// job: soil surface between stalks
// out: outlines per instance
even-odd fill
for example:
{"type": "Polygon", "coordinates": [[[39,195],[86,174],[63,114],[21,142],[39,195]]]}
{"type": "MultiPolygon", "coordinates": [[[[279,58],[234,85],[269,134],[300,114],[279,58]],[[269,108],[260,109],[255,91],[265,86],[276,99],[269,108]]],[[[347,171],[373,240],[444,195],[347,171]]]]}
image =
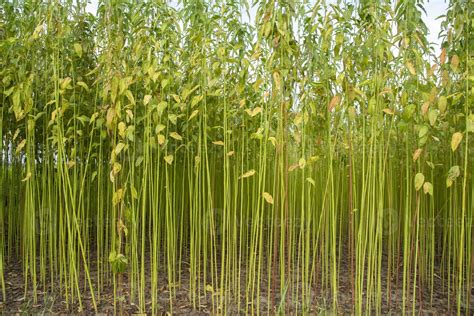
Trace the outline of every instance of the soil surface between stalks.
{"type": "MultiPolygon", "coordinates": [[[[75,297],[75,303],[66,304],[65,297],[59,292],[59,284],[56,280],[53,289],[50,284],[45,288],[39,284],[37,291],[37,301],[33,300],[33,292],[30,285],[26,295],[24,289],[24,280],[21,260],[17,259],[5,262],[5,275],[6,295],[5,299],[0,292],[0,315],[25,314],[59,314],[63,315],[76,314],[88,315],[95,314],[90,293],[85,279],[82,275],[80,281],[82,304],[82,310],[75,297]]],[[[338,308],[337,312],[331,311],[332,302],[330,293],[324,293],[315,285],[311,292],[312,302],[307,314],[336,314],[343,315],[354,314],[352,307],[352,291],[350,270],[345,259],[341,259],[341,266],[338,279],[339,285],[338,308]]],[[[146,311],[141,311],[138,306],[130,302],[130,292],[127,273],[123,274],[123,295],[125,299],[122,312],[118,302],[114,311],[114,290],[111,277],[100,293],[100,298],[97,302],[98,314],[105,315],[121,314],[126,315],[151,314],[150,280],[151,276],[149,267],[151,263],[147,262],[146,276],[147,280],[146,299],[146,311]]],[[[418,315],[457,315],[455,295],[448,297],[446,284],[442,284],[442,279],[436,276],[432,300],[430,296],[430,291],[426,288],[422,289],[423,301],[420,305],[419,292],[416,293],[417,299],[415,307],[418,315]]],[[[176,288],[176,294],[173,300],[172,313],[179,315],[206,315],[213,314],[212,305],[212,293],[202,296],[198,310],[193,308],[193,303],[189,295],[189,269],[184,268],[181,276],[180,287],[176,288]]],[[[386,270],[383,267],[382,282],[382,314],[397,315],[401,313],[402,297],[402,272],[397,286],[396,280],[392,277],[391,286],[390,303],[387,293],[387,285],[386,270]]],[[[165,271],[166,266],[163,261],[158,278],[158,298],[156,302],[159,314],[166,314],[170,312],[168,279],[165,271]]],[[[264,314],[268,313],[269,296],[268,281],[264,276],[261,280],[260,307],[260,312],[264,314]]],[[[242,271],[242,301],[239,312],[236,305],[228,305],[228,314],[233,315],[251,313],[251,308],[245,309],[245,271],[242,271]]],[[[301,302],[290,302],[286,310],[287,314],[302,314],[301,302]]],[[[97,270],[91,267],[92,282],[96,284],[97,270]]],[[[406,312],[411,313],[412,307],[411,301],[407,300],[406,312]]],[[[461,312],[464,316],[468,313],[463,305],[461,312]]],[[[269,310],[272,315],[276,311],[276,307],[269,310]]],[[[275,295],[278,304],[280,295],[275,295]]],[[[471,294],[471,303],[474,297],[471,294]]],[[[278,294],[280,288],[276,287],[278,294]]],[[[187,267],[184,260],[183,266],[187,267]]]]}

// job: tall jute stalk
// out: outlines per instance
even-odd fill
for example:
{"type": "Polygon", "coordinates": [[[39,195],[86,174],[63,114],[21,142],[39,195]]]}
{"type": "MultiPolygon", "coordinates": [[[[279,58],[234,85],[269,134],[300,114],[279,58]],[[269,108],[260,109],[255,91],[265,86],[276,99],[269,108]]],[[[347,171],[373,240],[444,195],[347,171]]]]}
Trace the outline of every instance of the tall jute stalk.
{"type": "Polygon", "coordinates": [[[263,0],[252,3],[246,0],[99,1],[97,13],[86,13],[86,0],[4,1],[0,7],[0,88],[2,92],[0,115],[0,291],[3,302],[11,300],[8,270],[21,265],[24,295],[35,301],[48,290],[65,301],[68,309],[100,309],[112,288],[115,313],[179,311],[184,292],[194,309],[216,313],[310,313],[320,309],[361,314],[387,312],[414,313],[437,302],[434,294],[445,293],[450,312],[470,314],[474,263],[473,144],[472,2],[463,0],[451,0],[443,22],[439,48],[427,41],[428,30],[423,21],[424,1],[326,1],[263,0]]]}

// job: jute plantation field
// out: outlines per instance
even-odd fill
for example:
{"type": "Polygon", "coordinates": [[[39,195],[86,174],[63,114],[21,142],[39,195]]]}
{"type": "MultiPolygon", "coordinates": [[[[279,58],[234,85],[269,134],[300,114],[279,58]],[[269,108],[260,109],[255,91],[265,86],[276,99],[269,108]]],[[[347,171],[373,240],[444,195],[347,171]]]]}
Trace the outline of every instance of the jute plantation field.
{"type": "Polygon", "coordinates": [[[473,314],[474,276],[473,186],[474,4],[469,0],[448,0],[447,10],[441,17],[440,47],[428,41],[429,30],[423,21],[426,0],[311,1],[307,0],[121,0],[99,1],[96,14],[88,13],[86,0],[0,0],[0,199],[0,313],[211,314],[473,314]]]}

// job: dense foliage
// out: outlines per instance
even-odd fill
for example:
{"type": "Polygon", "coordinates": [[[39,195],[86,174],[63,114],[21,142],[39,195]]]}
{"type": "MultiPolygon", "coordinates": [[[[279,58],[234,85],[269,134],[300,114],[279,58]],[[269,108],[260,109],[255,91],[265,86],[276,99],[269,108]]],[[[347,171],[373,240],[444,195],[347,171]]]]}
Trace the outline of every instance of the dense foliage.
{"type": "Polygon", "coordinates": [[[433,293],[436,278],[441,278],[455,311],[469,309],[474,259],[473,202],[473,89],[474,5],[471,0],[450,0],[446,16],[442,16],[441,49],[427,42],[427,28],[422,19],[424,0],[336,1],[257,0],[182,0],[174,4],[161,0],[134,1],[128,0],[100,1],[96,15],[86,13],[86,0],[0,1],[0,14],[0,153],[0,180],[2,199],[0,206],[0,288],[6,301],[4,265],[22,262],[25,292],[36,297],[40,289],[60,292],[67,304],[82,304],[84,295],[90,295],[96,309],[105,285],[113,283],[116,306],[134,303],[142,311],[158,311],[157,300],[166,286],[172,312],[175,293],[187,279],[189,298],[197,310],[204,295],[212,295],[212,312],[308,311],[318,297],[328,296],[327,309],[338,309],[340,275],[348,273],[354,313],[381,311],[382,304],[389,304],[393,287],[403,292],[402,311],[415,311],[420,290],[433,293]],[[126,300],[121,290],[126,285],[129,290],[126,300]]]}

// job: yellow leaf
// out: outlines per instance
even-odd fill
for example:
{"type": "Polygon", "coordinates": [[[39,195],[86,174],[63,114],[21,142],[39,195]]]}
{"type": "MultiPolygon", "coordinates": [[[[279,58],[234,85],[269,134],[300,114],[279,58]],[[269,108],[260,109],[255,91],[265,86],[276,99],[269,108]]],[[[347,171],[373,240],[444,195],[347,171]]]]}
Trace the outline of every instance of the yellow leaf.
{"type": "Polygon", "coordinates": [[[458,132],[457,132],[452,135],[451,146],[451,148],[453,152],[457,149],[462,140],[463,136],[462,133],[458,132]]]}
{"type": "Polygon", "coordinates": [[[182,140],[182,136],[180,135],[176,132],[172,132],[170,133],[170,137],[171,137],[177,140],[182,140]]]}
{"type": "Polygon", "coordinates": [[[234,151],[229,151],[226,155],[229,157],[233,155],[234,155],[234,151]]]}
{"type": "Polygon", "coordinates": [[[247,114],[248,114],[252,117],[256,116],[257,114],[261,113],[262,110],[261,107],[257,107],[253,109],[247,109],[245,110],[247,114]]]}
{"type": "Polygon", "coordinates": [[[150,95],[145,95],[144,97],[143,104],[145,105],[149,104],[150,100],[151,102],[152,96],[150,95]]]}
{"type": "Polygon", "coordinates": [[[116,192],[113,193],[113,197],[112,201],[114,206],[121,202],[123,197],[123,189],[119,188],[116,192]]]}
{"type": "Polygon", "coordinates": [[[160,134],[157,135],[159,145],[163,145],[165,143],[165,139],[166,140],[164,135],[160,134]]]}
{"type": "Polygon", "coordinates": [[[424,102],[422,106],[422,115],[425,115],[427,112],[430,106],[430,104],[427,100],[427,102],[424,102]]]}
{"type": "Polygon", "coordinates": [[[435,64],[433,64],[428,72],[428,76],[430,76],[430,77],[434,75],[435,70],[437,69],[437,65],[435,64]]]}
{"type": "Polygon", "coordinates": [[[214,291],[213,287],[211,286],[213,285],[207,284],[205,287],[205,291],[213,293],[214,291]]]}
{"type": "Polygon", "coordinates": [[[446,183],[446,187],[448,188],[452,186],[453,182],[453,180],[449,178],[447,178],[446,183]]]}
{"type": "Polygon", "coordinates": [[[262,194],[264,198],[267,203],[272,204],[274,203],[273,198],[271,194],[267,192],[263,192],[263,194],[262,194]]]}
{"type": "Polygon", "coordinates": [[[417,160],[420,156],[423,150],[420,148],[418,148],[418,150],[417,148],[413,154],[413,160],[414,162],[417,161],[417,160]]]}
{"type": "Polygon", "coordinates": [[[188,119],[188,121],[194,118],[199,112],[199,110],[194,110],[191,114],[188,119]]]}
{"type": "Polygon", "coordinates": [[[433,196],[433,185],[429,182],[425,182],[423,186],[424,193],[427,194],[431,194],[429,195],[433,196]]]}
{"type": "Polygon", "coordinates": [[[18,136],[20,132],[20,130],[21,129],[17,128],[14,133],[13,138],[14,141],[18,136]]]}
{"type": "Polygon", "coordinates": [[[202,100],[204,96],[202,95],[198,95],[200,96],[194,96],[191,103],[191,107],[193,107],[197,104],[202,100]]]}
{"type": "Polygon", "coordinates": [[[254,169],[251,169],[240,176],[239,179],[246,178],[253,176],[256,172],[254,169]]]}
{"type": "Polygon", "coordinates": [[[289,165],[288,171],[290,172],[294,170],[299,167],[299,164],[294,164],[290,166],[289,165]]]}
{"type": "Polygon", "coordinates": [[[20,181],[24,182],[27,181],[32,175],[32,173],[30,172],[28,172],[25,178],[20,181]]]}
{"type": "Polygon", "coordinates": [[[348,115],[350,119],[350,120],[354,120],[356,116],[355,106],[354,108],[354,106],[350,106],[348,109],[348,115]]]}
{"type": "Polygon", "coordinates": [[[178,95],[174,94],[172,96],[176,103],[180,103],[180,97],[178,95]]]}
{"type": "Polygon", "coordinates": [[[385,108],[384,110],[383,108],[383,112],[389,115],[394,115],[394,111],[393,110],[389,108],[385,108]]]}
{"type": "Polygon", "coordinates": [[[281,84],[281,77],[280,75],[276,70],[273,74],[273,78],[275,82],[275,84],[278,90],[280,88],[281,84]]]}
{"type": "Polygon", "coordinates": [[[407,62],[406,65],[409,71],[412,75],[416,75],[416,70],[412,63],[411,62],[407,62]]]}
{"type": "Polygon", "coordinates": [[[126,90],[125,93],[125,95],[130,102],[131,104],[135,105],[135,100],[133,95],[131,91],[130,90],[126,90]]]}
{"type": "Polygon", "coordinates": [[[26,144],[26,139],[23,139],[18,145],[16,149],[16,154],[18,155],[26,144]]]}
{"type": "Polygon", "coordinates": [[[119,155],[121,151],[122,151],[125,146],[125,144],[120,142],[116,145],[115,150],[115,154],[118,155],[119,155]]]}
{"type": "Polygon", "coordinates": [[[298,126],[302,123],[303,119],[303,115],[300,113],[298,113],[295,117],[293,122],[294,122],[295,125],[298,126]]]}
{"type": "Polygon", "coordinates": [[[451,69],[454,71],[456,71],[458,67],[459,63],[459,57],[457,55],[453,55],[451,58],[450,65],[451,63],[451,69]]]}
{"type": "Polygon", "coordinates": [[[224,142],[222,141],[213,141],[215,142],[211,142],[216,145],[224,146],[224,142]]]}
{"type": "Polygon", "coordinates": [[[158,124],[155,129],[155,133],[158,134],[166,128],[166,126],[162,124],[158,124]]]}
{"type": "Polygon", "coordinates": [[[277,144],[277,141],[275,137],[272,136],[267,139],[272,143],[272,144],[275,148],[277,144]]]}
{"type": "Polygon", "coordinates": [[[138,193],[136,189],[133,185],[132,183],[131,186],[131,190],[132,198],[134,199],[138,199],[138,193]]]}
{"type": "Polygon", "coordinates": [[[438,108],[440,111],[442,115],[446,110],[447,106],[447,98],[444,96],[440,96],[440,97],[438,101],[438,108]]]}
{"type": "Polygon", "coordinates": [[[120,163],[116,162],[113,165],[113,166],[112,170],[114,175],[116,175],[121,171],[122,167],[120,163]]]}
{"type": "Polygon", "coordinates": [[[170,114],[169,113],[168,118],[174,125],[176,125],[178,116],[174,114],[170,114]]]}
{"type": "Polygon", "coordinates": [[[328,111],[330,112],[339,104],[341,97],[339,95],[335,95],[331,100],[328,105],[328,111]]]}
{"type": "Polygon", "coordinates": [[[85,82],[81,81],[77,82],[77,85],[83,88],[84,90],[89,91],[89,87],[88,86],[85,82]]]}
{"type": "Polygon", "coordinates": [[[120,137],[124,138],[126,134],[126,124],[124,122],[120,122],[118,125],[119,135],[120,137]]]}
{"type": "Polygon", "coordinates": [[[440,56],[440,64],[443,65],[445,63],[446,59],[446,48],[443,48],[441,53],[440,56]]]}
{"type": "Polygon", "coordinates": [[[109,128],[110,128],[114,118],[115,118],[116,112],[114,108],[109,108],[106,115],[106,123],[109,128]]]}
{"type": "Polygon", "coordinates": [[[168,155],[164,157],[164,159],[166,162],[167,163],[170,165],[172,164],[174,159],[173,155],[168,155]]]}
{"type": "Polygon", "coordinates": [[[62,79],[60,84],[60,88],[63,90],[68,89],[70,86],[70,84],[72,80],[70,77],[65,77],[67,78],[62,79]]]}
{"type": "Polygon", "coordinates": [[[306,166],[306,161],[304,157],[303,157],[299,159],[298,164],[301,170],[302,169],[306,166]]]}
{"type": "Polygon", "coordinates": [[[423,174],[421,173],[417,173],[414,180],[415,186],[416,191],[417,191],[421,188],[424,183],[424,179],[425,179],[423,174]]]}

